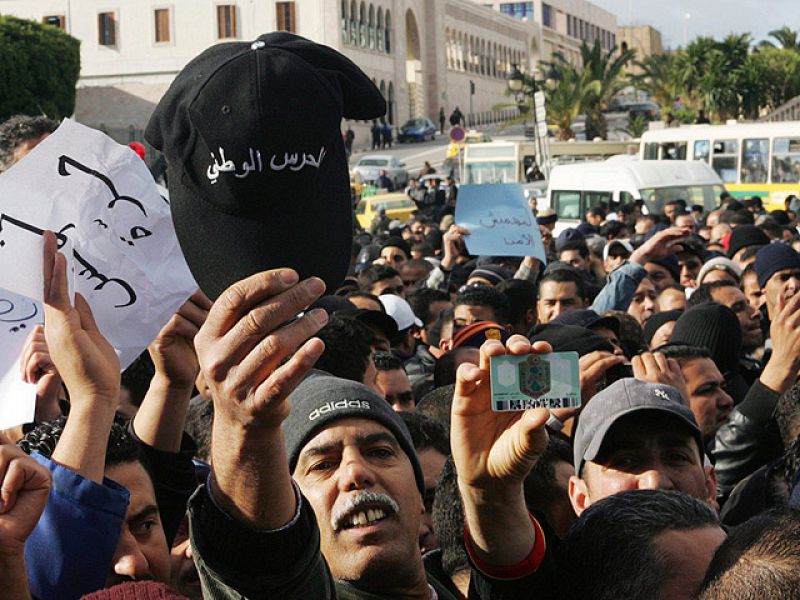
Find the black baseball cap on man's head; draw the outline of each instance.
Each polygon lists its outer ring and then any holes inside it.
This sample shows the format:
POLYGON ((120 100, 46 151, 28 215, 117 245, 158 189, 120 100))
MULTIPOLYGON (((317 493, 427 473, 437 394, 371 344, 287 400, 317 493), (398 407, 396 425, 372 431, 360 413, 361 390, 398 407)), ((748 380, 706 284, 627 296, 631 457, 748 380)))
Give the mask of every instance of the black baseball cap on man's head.
POLYGON ((698 444, 699 452, 703 453, 702 435, 692 411, 677 389, 667 385, 647 383, 633 378, 624 378, 618 380, 594 396, 581 413, 574 437, 574 464, 576 473, 579 477, 584 463, 595 459, 600 453, 605 437, 616 422, 624 416, 641 411, 657 412, 672 418, 687 429, 698 444))
POLYGON ((177 76, 151 117, 144 137, 166 155, 172 215, 178 239, 191 270, 204 292, 214 300, 230 284, 260 271, 280 267, 292 267, 303 277, 320 276, 331 291, 337 288, 347 272, 352 240, 352 216, 348 170, 340 126, 342 118, 369 119, 385 115, 386 103, 378 89, 357 65, 335 50, 283 31, 261 35, 256 41, 224 43, 212 46, 190 62, 177 76))

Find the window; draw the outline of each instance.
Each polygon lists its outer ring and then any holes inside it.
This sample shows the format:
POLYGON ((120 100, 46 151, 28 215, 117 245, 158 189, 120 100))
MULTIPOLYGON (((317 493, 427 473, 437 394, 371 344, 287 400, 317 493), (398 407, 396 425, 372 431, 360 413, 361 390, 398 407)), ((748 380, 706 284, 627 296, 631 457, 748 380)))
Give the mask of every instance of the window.
POLYGON ((513 3, 500 3, 500 12, 518 20, 533 20, 534 16, 534 2, 515 2, 513 3))
POLYGON ((700 160, 707 163, 710 155, 710 142, 707 140, 698 140, 694 142, 694 149, 693 156, 694 160, 700 160))
POLYGON ((743 140, 741 162, 741 183, 767 183, 767 173, 769 162, 769 140, 765 138, 763 139, 747 139, 743 140))
POLYGON ((169 9, 157 9, 154 11, 155 25, 155 43, 165 43, 171 41, 170 22, 170 13, 169 9))
POLYGON ((116 46, 116 21, 114 13, 107 12, 98 14, 98 43, 102 46, 116 46))
POLYGON ((658 153, 659 145, 656 143, 646 143, 644 149, 643 160, 658 160, 658 153))
POLYGON ((542 6, 542 24, 547 27, 554 28, 553 15, 553 11, 551 6, 547 4, 543 3, 542 6))
POLYGON ((349 40, 349 29, 348 25, 347 4, 347 0, 341 0, 341 19, 342 41, 343 43, 347 43, 349 40))
POLYGON ((46 16, 42 20, 44 24, 53 26, 61 29, 65 29, 65 15, 50 15, 46 16))
POLYGON ((738 140, 733 139, 727 140, 715 140, 713 144, 713 150, 712 167, 718 174, 724 183, 736 183, 738 178, 737 166, 738 150, 738 140))
POLYGON ((229 5, 217 5, 217 20, 218 30, 217 35, 219 39, 237 38, 236 5, 227 4, 229 5))
POLYGON ((687 142, 666 142, 661 144, 661 160, 686 160, 687 146, 687 142))
POLYGON ((276 2, 276 30, 281 31, 286 31, 294 33, 298 30, 296 28, 295 3, 293 0, 288 2, 276 2))
POLYGON ((559 191, 553 193, 553 198, 555 205, 558 218, 563 219, 580 219, 581 215, 581 209, 580 205, 581 193, 577 191, 559 191))
POLYGON ((772 183, 796 183, 800 182, 800 138, 775 138, 773 145, 772 183))

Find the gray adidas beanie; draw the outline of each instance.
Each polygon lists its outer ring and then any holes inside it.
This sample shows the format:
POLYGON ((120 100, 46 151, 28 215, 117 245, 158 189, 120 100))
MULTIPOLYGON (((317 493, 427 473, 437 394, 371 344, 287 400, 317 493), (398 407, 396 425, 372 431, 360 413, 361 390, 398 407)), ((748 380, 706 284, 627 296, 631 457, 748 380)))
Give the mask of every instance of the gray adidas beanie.
POLYGON ((300 454, 305 445, 315 436, 318 431, 333 421, 346 418, 361 418, 373 420, 384 426, 394 435, 400 446, 410 459, 419 491, 423 495, 425 489, 423 473, 413 445, 411 437, 405 424, 397 413, 392 409, 391 405, 369 388, 361 383, 332 376, 322 371, 312 371, 287 398, 292 410, 282 425, 289 462, 290 472, 294 471, 300 454))

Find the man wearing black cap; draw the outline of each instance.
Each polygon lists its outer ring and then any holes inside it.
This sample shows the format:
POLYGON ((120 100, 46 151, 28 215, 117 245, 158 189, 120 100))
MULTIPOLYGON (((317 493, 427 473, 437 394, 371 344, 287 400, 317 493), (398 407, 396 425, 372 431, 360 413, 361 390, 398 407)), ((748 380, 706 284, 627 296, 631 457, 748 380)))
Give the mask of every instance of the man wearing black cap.
POLYGON ((728 246, 728 255, 742 270, 745 266, 743 260, 744 251, 751 247, 759 247, 768 245, 770 241, 767 235, 757 226, 748 224, 743 224, 734 228, 730 236, 728 246))
POLYGON ((381 245, 380 258, 388 265, 399 271, 410 258, 410 248, 407 242, 400 237, 393 236, 389 238, 381 245))
MULTIPOLYGON (((407 598, 455 600, 445 587, 425 572, 417 545, 424 484, 422 472, 406 428, 389 404, 363 385, 321 374, 306 375, 323 349, 319 338, 308 339, 327 321, 324 311, 314 309, 290 324, 284 324, 323 292, 323 283, 314 277, 299 283, 297 273, 286 269, 260 273, 232 286, 217 300, 196 340, 198 356, 215 405, 212 451, 212 475, 190 502, 192 544, 205 595, 217 598, 266 597, 363 599, 407 598)), ((529 411, 521 417, 491 411, 488 371, 489 355, 550 351, 548 344, 532 345, 519 335, 504 345, 497 341, 487 342, 481 350, 480 365, 461 365, 453 399, 451 442, 468 531, 465 542, 473 564, 472 583, 480 598, 491 598, 501 591, 513 598, 523 593, 544 570, 545 535, 525 507, 522 482, 548 441, 543 427, 549 413, 542 409, 529 411)))

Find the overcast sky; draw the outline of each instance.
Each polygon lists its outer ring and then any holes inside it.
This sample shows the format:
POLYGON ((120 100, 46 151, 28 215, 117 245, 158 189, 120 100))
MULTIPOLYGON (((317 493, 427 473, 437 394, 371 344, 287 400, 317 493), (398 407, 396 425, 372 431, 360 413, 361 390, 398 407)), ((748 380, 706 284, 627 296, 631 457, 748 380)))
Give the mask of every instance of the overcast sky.
POLYGON ((768 32, 786 25, 795 30, 800 29, 800 0, 602 0, 589 0, 593 3, 615 14, 620 26, 631 24, 631 17, 634 24, 648 24, 661 31, 664 47, 675 47, 683 45, 685 24, 689 40, 701 35, 707 35, 720 39, 732 32, 750 32, 756 41, 766 38, 768 32), (684 18, 688 12, 690 18, 684 18))

